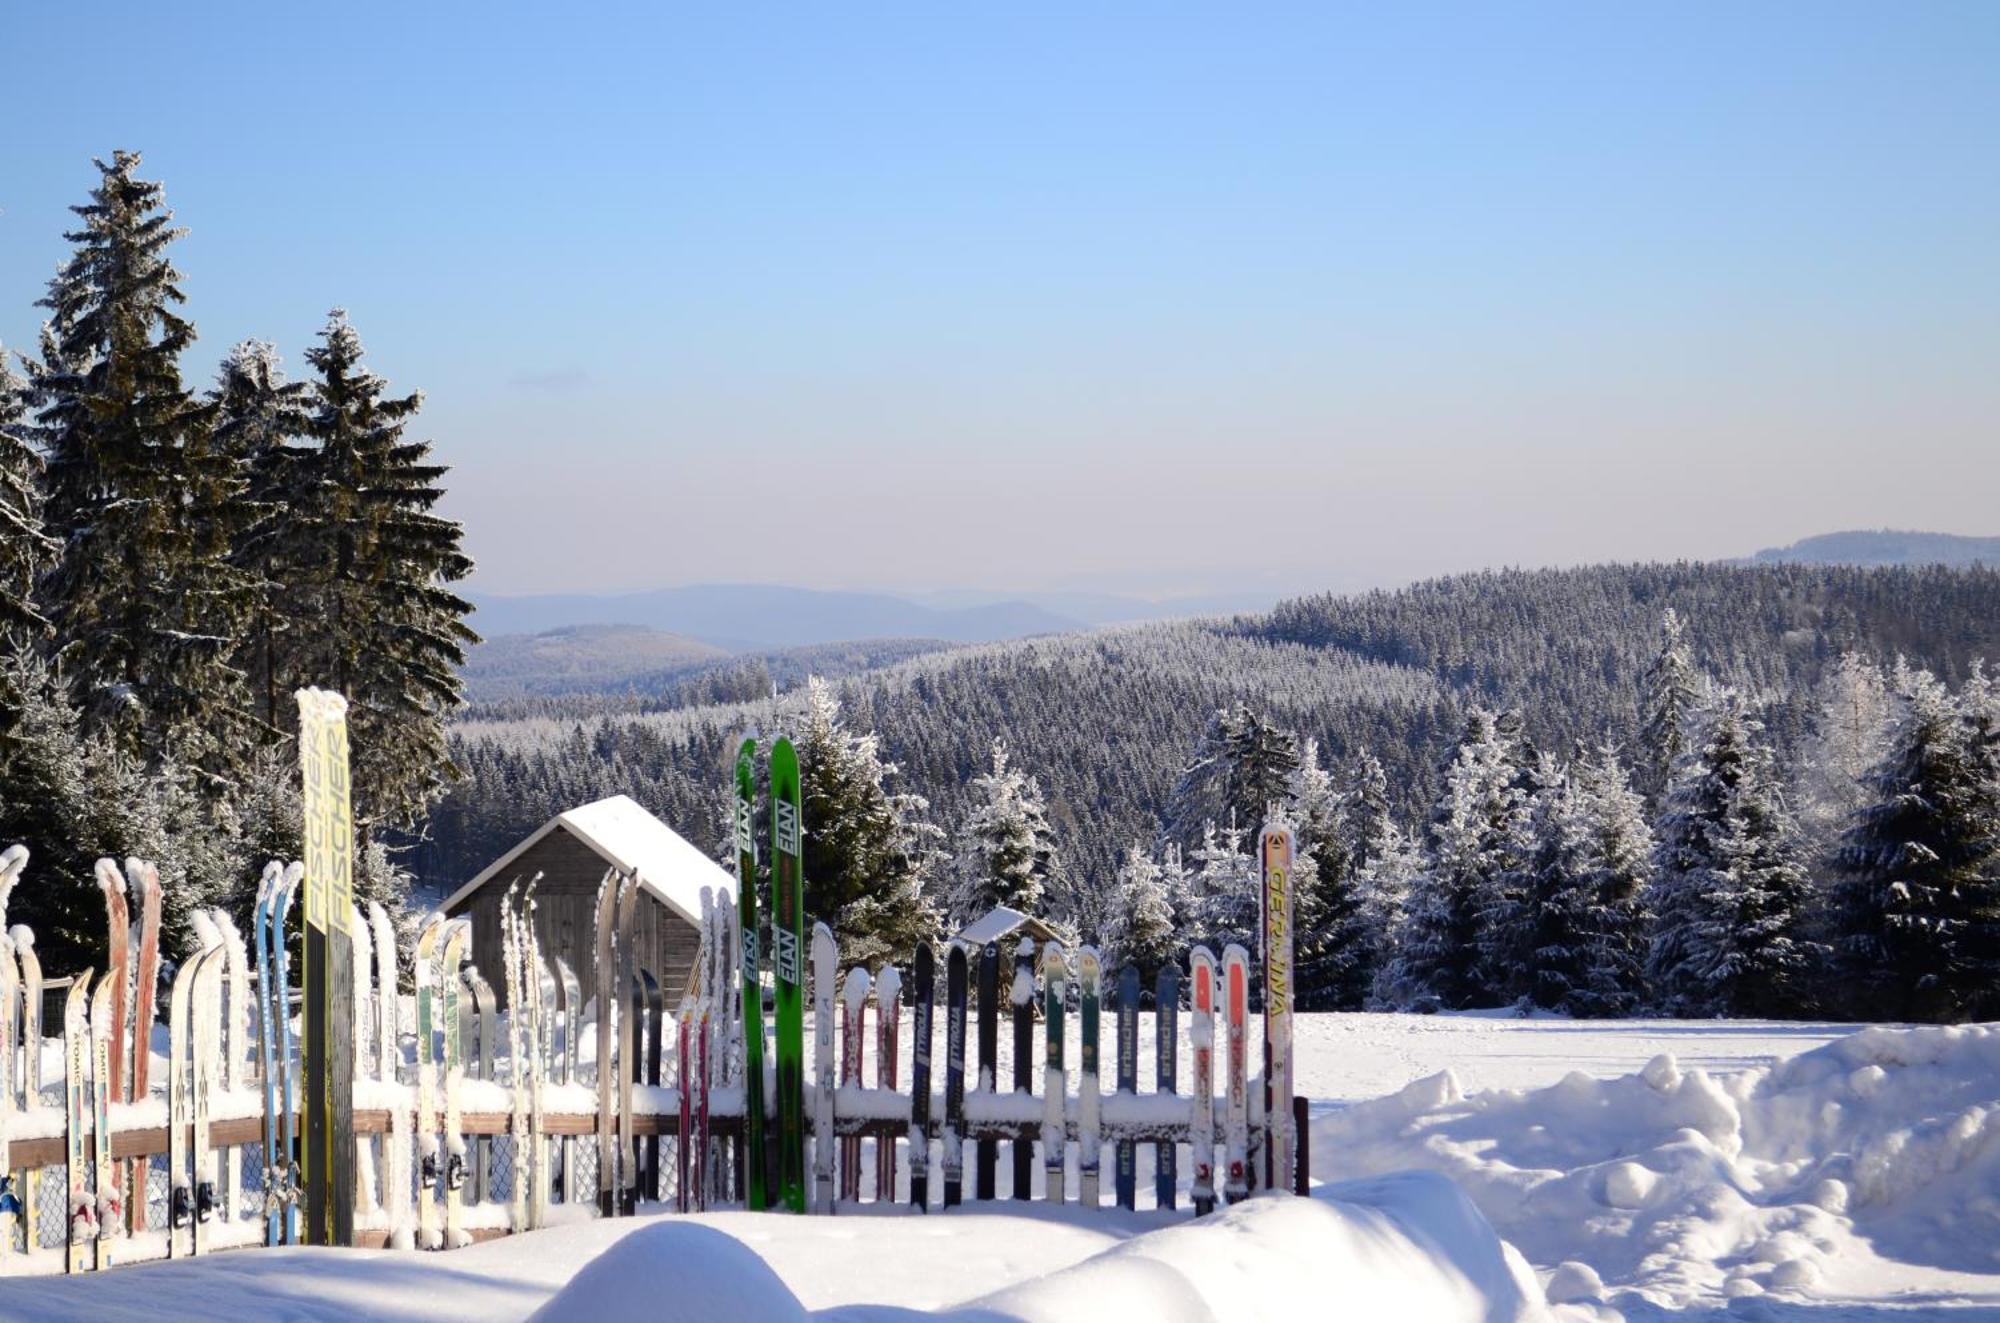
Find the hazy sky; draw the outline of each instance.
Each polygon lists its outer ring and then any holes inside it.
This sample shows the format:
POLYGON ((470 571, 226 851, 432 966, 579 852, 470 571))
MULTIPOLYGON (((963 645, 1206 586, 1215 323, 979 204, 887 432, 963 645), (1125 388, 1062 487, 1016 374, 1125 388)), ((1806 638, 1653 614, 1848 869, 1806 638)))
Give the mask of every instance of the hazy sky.
POLYGON ((421 426, 453 468, 448 511, 465 520, 481 591, 607 590, 726 578, 889 588, 1343 586, 1488 564, 1732 555, 1844 526, 2000 531, 2000 3, 1253 6, 708 6, 259 4, 29 4, 0 18, 0 342, 29 350, 67 216, 112 148, 138 148, 191 234, 176 251, 202 337, 188 368, 204 384, 231 341, 272 338, 295 368, 330 306, 348 307, 379 371, 429 395, 421 426))

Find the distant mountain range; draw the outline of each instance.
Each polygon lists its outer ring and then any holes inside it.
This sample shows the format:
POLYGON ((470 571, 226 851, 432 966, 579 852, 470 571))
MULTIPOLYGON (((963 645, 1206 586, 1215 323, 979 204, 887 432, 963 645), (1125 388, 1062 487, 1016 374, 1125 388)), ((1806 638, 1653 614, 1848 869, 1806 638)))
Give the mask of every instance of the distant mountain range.
POLYGON ((1810 537, 1785 547, 1759 550, 1743 564, 1813 564, 1850 565, 1863 567, 1942 564, 1957 567, 1980 565, 2000 567, 2000 537, 1978 537, 1916 531, 1884 530, 1851 530, 1810 537))
POLYGON ((1060 593, 1014 596, 969 591, 909 597, 886 594, 816 590, 784 586, 703 584, 618 595, 473 596, 478 610, 471 624, 489 639, 585 626, 639 626, 735 653, 862 639, 933 639, 958 643, 977 643, 1072 631, 1097 625, 1267 609, 1276 602, 1276 594, 1213 595, 1156 601, 1108 594, 1060 593))
POLYGON ((478 701, 524 693, 618 691, 640 675, 685 671, 732 655, 723 648, 675 634, 632 625, 571 626, 535 634, 504 634, 489 637, 470 651, 464 673, 470 697, 478 701))

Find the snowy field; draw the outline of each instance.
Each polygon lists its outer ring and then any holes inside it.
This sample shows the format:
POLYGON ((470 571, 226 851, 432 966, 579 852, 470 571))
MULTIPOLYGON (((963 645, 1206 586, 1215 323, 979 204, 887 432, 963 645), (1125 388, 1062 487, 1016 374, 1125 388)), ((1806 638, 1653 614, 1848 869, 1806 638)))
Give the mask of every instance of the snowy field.
POLYGON ((723 1213, 568 1225, 450 1253, 259 1250, 81 1278, 0 1281, 0 1319, 429 1319, 750 1320, 799 1318, 884 1323, 940 1312, 970 1320, 1351 1318, 1409 1320, 1766 1320, 1770 1323, 2000 1323, 2000 1028, 1855 1031, 1853 1026, 1674 1021, 1589 1023, 1493 1016, 1300 1016, 1300 1089, 1314 1097, 1314 1170, 1320 1198, 1255 1200, 1201 1225, 1182 1214, 995 1204, 924 1216, 866 1206, 835 1219, 723 1213))

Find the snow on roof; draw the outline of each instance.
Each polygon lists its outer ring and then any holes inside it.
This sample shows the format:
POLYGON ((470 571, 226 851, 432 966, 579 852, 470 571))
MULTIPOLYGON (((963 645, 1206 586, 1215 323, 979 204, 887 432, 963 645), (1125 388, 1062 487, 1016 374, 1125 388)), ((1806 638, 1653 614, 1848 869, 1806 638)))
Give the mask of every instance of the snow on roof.
POLYGON ((447 913, 508 867, 557 827, 565 828, 613 866, 636 874, 643 888, 692 923, 701 922, 701 891, 708 887, 733 903, 736 892, 736 878, 627 795, 618 795, 568 810, 547 822, 452 895, 439 907, 447 913))
POLYGON ((954 940, 976 947, 1000 940, 1024 927, 1034 938, 1045 940, 1057 935, 1043 920, 1006 906, 997 906, 984 916, 974 921, 958 934, 954 940))

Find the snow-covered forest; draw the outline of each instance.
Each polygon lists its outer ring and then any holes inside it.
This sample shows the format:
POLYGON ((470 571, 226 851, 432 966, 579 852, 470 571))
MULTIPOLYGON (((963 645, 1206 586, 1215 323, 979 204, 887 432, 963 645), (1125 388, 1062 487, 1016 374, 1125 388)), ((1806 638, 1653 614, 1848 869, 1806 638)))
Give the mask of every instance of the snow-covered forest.
POLYGON ((720 849, 726 765, 745 730, 805 732, 804 760, 847 769, 810 779, 808 827, 861 813, 876 824, 868 868, 855 872, 840 834, 815 831, 808 875, 876 878, 881 895, 845 882, 811 899, 846 934, 871 926, 852 906, 898 896, 892 930, 962 919, 993 900, 1022 899, 1122 958, 1148 965, 1196 940, 1228 940, 1253 924, 1251 839, 1269 804, 1293 819, 1312 875, 1301 913, 1302 1003, 1321 1008, 1532 1003, 1581 1015, 1858 1013, 1946 1019, 1989 1014, 2000 968, 2000 789, 1994 684, 1980 661, 2000 644, 2000 576, 1990 570, 1676 565, 1474 574, 1389 593, 1292 601, 1266 617, 1154 625, 940 652, 767 698, 718 703, 612 698, 595 714, 579 697, 469 711, 452 738, 468 777, 434 811, 425 875, 461 879, 563 806, 625 792, 720 849))
POLYGON ((458 704, 469 607, 449 586, 472 571, 456 524, 432 514, 445 472, 409 430, 423 402, 369 369, 357 329, 336 309, 303 351, 304 375, 288 380, 275 345, 257 338, 235 343, 207 388, 183 379, 182 362, 196 335, 171 249, 181 236, 160 184, 140 178, 140 156, 121 151, 104 163, 66 238, 73 250, 48 283, 39 345, 0 352, 0 842, 27 844, 40 874, 72 884, 22 888, 13 913, 32 924, 55 968, 73 968, 102 933, 103 908, 88 880, 96 857, 138 854, 158 861, 165 886, 165 942, 178 950, 194 909, 221 904, 247 915, 263 860, 299 853, 295 688, 328 684, 351 699, 360 891, 399 902, 409 884, 387 847, 413 829, 452 776, 444 722, 458 704))
MULTIPOLYGON (((332 312, 290 381, 271 342, 237 342, 206 389, 182 379, 194 328, 170 251, 182 232, 134 153, 104 161, 46 295, 40 344, 0 356, 0 838, 23 841, 52 875, 84 877, 99 854, 158 857, 167 881, 169 943, 197 905, 246 906, 259 860, 298 849, 291 690, 326 683, 352 699, 363 892, 390 902, 457 884, 558 810, 626 792, 705 846, 723 847, 728 763, 745 732, 798 737, 806 776, 811 909, 838 924, 851 958, 877 964, 999 902, 1033 910, 1142 967, 1249 934, 1255 922, 1251 842, 1269 811, 1294 823, 1302 845, 1301 1001, 1317 1009, 1533 1004, 1578 1015, 1871 1013, 1946 1020, 1991 1013, 2000 979, 2000 717, 1984 658, 2000 644, 2000 574, 1984 569, 1679 564, 1471 574, 1392 592, 1296 599, 1263 616, 1146 625, 963 648, 896 639, 701 660, 640 696, 575 693, 462 707, 469 606, 452 588, 472 571, 456 525, 433 514, 445 473, 409 430, 422 403, 368 368, 355 326, 332 312)), ((87 889, 35 888, 19 904, 59 960, 97 926, 87 889)))

